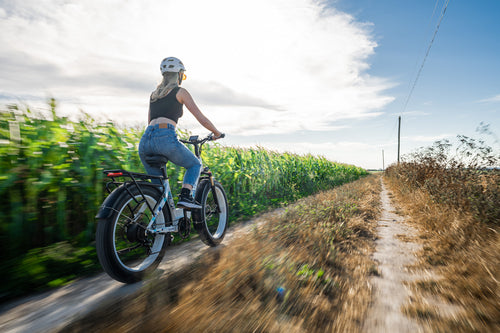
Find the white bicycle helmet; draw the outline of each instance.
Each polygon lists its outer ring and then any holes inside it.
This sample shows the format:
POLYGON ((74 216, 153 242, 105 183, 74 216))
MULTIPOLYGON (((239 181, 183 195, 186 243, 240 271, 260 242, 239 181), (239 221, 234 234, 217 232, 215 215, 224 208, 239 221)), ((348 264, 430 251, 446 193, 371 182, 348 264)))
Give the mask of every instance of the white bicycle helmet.
POLYGON ((166 72, 176 72, 185 71, 185 68, 183 64, 178 58, 173 57, 169 57, 164 59, 161 63, 160 68, 162 74, 166 72))

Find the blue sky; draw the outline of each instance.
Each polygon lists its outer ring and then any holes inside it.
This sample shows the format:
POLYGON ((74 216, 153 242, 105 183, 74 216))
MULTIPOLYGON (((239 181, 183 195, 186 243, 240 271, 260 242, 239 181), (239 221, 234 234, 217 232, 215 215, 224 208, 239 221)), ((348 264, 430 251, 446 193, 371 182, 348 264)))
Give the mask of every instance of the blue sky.
POLYGON ((402 113, 402 146, 403 152, 408 152, 419 144, 423 145, 428 142, 416 142, 403 140, 421 136, 432 138, 444 137, 449 138, 459 134, 477 136, 475 130, 481 121, 489 125, 492 131, 498 135, 500 128, 500 65, 498 58, 500 51, 500 40, 497 35, 500 30, 500 2, 495 0, 477 2, 469 1, 450 1, 427 59, 404 113, 403 109, 439 20, 445 1, 340 1, 335 3, 337 8, 351 13, 357 20, 371 22, 373 35, 378 44, 375 54, 371 59, 370 74, 389 78, 398 85, 386 91, 396 99, 384 108, 384 114, 377 125, 387 130, 393 135, 393 129, 385 123, 391 123, 391 118, 402 113), (432 17, 435 6, 437 11, 432 17))
MULTIPOLYGON (((145 126, 148 97, 159 81, 159 63, 165 56, 177 56, 186 63, 188 80, 184 84, 205 114, 227 135, 224 144, 245 147, 262 146, 273 150, 322 155, 331 160, 372 168, 382 168, 382 149, 386 166, 397 159, 397 117, 402 116, 402 154, 409 153, 438 139, 452 139, 459 134, 477 136, 475 130, 482 121, 498 136, 500 132, 500 66, 497 59, 500 49, 499 30, 500 0, 466 1, 450 0, 439 30, 407 107, 404 105, 447 0, 396 1, 388 0, 349 0, 326 1, 304 0, 263 0, 245 1, 225 0, 153 1, 88 0, 83 2, 64 0, 0 0, 0 104, 19 103, 44 111, 47 97, 56 97, 61 115, 78 117, 80 108, 101 120, 109 119, 128 126, 145 126)), ((186 111, 178 126, 201 134, 206 133, 186 111)), ((492 137, 490 144, 500 146, 492 137)))

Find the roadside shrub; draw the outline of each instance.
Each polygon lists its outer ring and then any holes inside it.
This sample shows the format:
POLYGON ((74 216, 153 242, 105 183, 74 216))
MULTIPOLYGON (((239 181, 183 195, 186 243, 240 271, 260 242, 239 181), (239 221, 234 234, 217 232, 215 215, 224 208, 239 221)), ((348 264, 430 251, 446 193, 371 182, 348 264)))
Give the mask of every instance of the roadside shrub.
POLYGON ((404 158, 402 163, 390 166, 386 171, 386 175, 399 179, 409 192, 414 189, 423 189, 428 192, 436 203, 445 204, 461 211, 472 213, 477 219, 485 223, 500 225, 500 168, 500 156, 489 146, 484 141, 460 135, 458 136, 459 146, 453 151, 453 146, 448 140, 438 141, 430 147, 422 149, 404 158))

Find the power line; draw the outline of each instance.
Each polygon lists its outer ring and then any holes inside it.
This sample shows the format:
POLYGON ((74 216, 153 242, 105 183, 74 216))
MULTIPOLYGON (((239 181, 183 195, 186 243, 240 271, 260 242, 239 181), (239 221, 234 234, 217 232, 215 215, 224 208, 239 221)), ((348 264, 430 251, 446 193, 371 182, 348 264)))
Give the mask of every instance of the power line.
MULTIPOLYGON (((431 28, 439 3, 442 0, 436 0, 432 13, 432 14, 425 29, 425 31, 423 40, 424 44, 427 39, 427 36, 431 34, 432 29, 431 28)), ((414 68, 411 74, 410 78, 414 77, 414 76, 417 72, 417 71, 419 64, 419 60, 418 57, 415 61, 414 68)), ((412 82, 410 82, 412 81, 408 82, 408 89, 410 89, 412 82)))
POLYGON ((427 27, 426 30, 430 27, 431 24, 433 19, 436 12, 436 10, 440 0, 436 0, 435 6, 434 7, 433 12, 431 16, 431 18, 427 27))
MULTIPOLYGON (((427 39, 427 36, 431 35, 433 28, 432 26, 434 21, 438 6, 441 0, 436 0, 432 13, 432 14, 426 26, 423 40, 422 39, 422 43, 426 43, 427 39)), ((413 78, 414 76, 417 72, 419 64, 420 65, 418 57, 415 61, 414 69, 410 78, 413 78)), ((412 81, 408 82, 408 89, 410 89, 412 82, 410 82, 412 81)))
POLYGON ((411 97, 415 88, 417 82, 419 78, 425 64, 427 58, 440 26, 442 20, 446 12, 446 10, 450 0, 447 0, 442 11, 441 16, 439 20, 435 30, 432 38, 429 44, 425 55, 412 86, 405 102, 403 109, 401 113, 404 113, 411 97))

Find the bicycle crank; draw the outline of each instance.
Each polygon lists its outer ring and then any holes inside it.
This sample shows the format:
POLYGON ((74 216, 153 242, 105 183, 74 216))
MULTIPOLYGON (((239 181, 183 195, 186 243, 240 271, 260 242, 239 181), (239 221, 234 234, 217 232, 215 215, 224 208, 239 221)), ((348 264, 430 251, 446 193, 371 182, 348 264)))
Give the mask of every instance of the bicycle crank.
POLYGON ((179 227, 179 235, 182 239, 186 239, 189 237, 191 230, 191 220, 187 218, 181 218, 178 225, 179 227))

